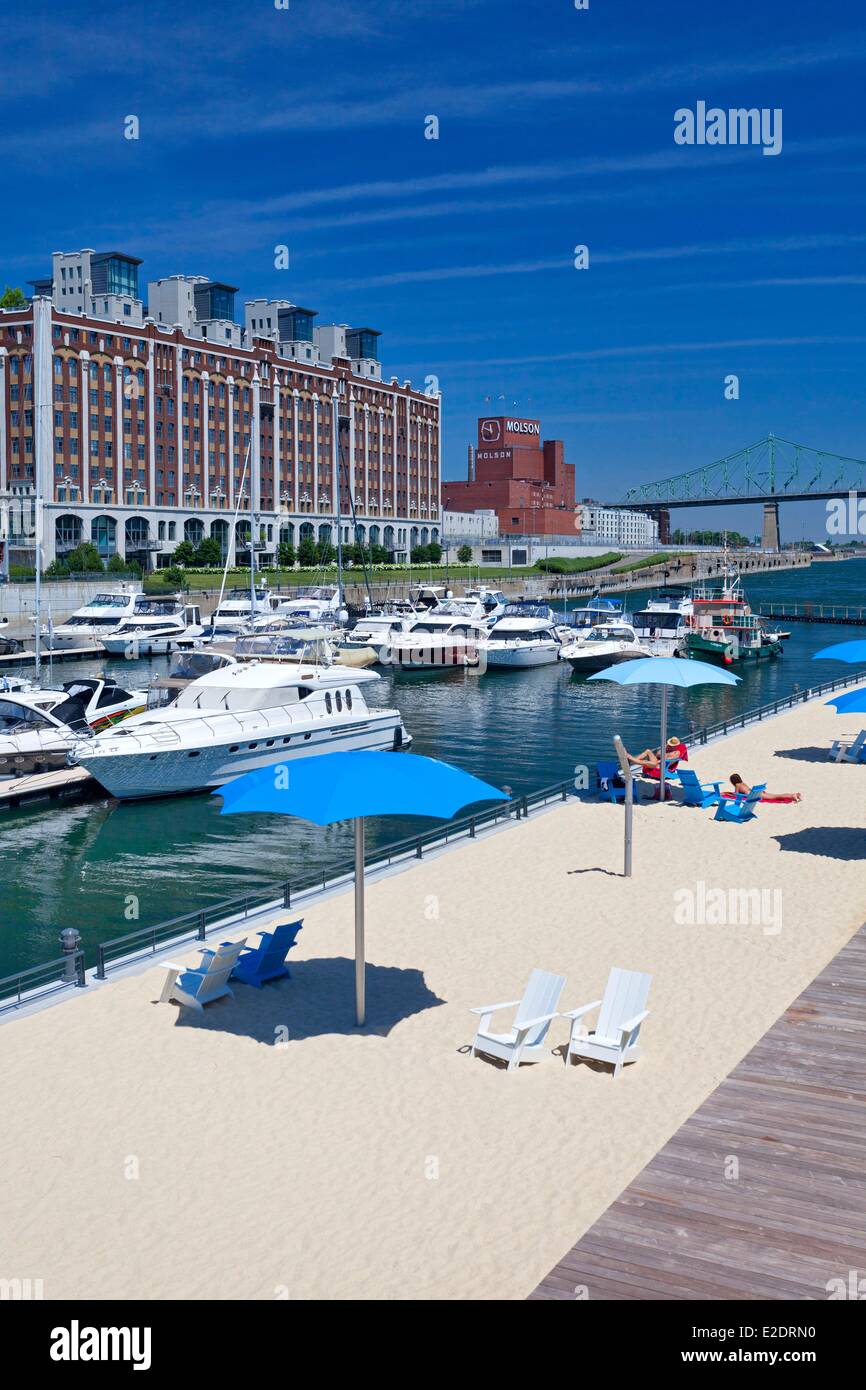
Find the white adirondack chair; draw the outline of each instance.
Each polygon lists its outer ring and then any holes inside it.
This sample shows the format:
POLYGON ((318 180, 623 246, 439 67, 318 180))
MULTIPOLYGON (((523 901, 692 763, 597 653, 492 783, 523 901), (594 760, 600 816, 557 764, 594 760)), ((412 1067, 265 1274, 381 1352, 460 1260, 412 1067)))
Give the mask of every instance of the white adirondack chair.
POLYGON ((862 729, 855 739, 842 737, 835 740, 831 747, 829 756, 838 762, 858 762, 866 760, 866 729, 862 729))
POLYGON ((638 1038, 641 1025, 649 1012, 645 1007, 652 978, 649 974, 616 968, 611 969, 603 1000, 593 1002, 562 1015, 571 1020, 571 1030, 565 1065, 575 1056, 608 1062, 614 1066, 614 1077, 618 1076, 624 1063, 636 1060, 638 1055, 638 1038), (581 1021, 588 1013, 601 1007, 595 1031, 584 1032, 581 1021))
POLYGON ((237 942, 222 943, 215 951, 203 950, 201 966, 189 967, 173 963, 166 964, 167 974, 159 1002, 167 1002, 173 999, 186 1006, 202 1012, 204 1005, 222 997, 233 997, 233 993, 228 984, 228 980, 246 943, 246 938, 237 942))
POLYGON ((565 978, 539 969, 534 969, 521 999, 471 1009, 480 1019, 472 1048, 473 1057, 480 1052, 507 1062, 507 1070, 511 1071, 522 1062, 538 1061, 545 1053, 544 1045, 551 1021, 556 1017, 560 997, 565 984, 565 978), (490 1031, 490 1021, 493 1014, 502 1009, 517 1007, 513 1026, 506 1032, 498 1033, 490 1031))

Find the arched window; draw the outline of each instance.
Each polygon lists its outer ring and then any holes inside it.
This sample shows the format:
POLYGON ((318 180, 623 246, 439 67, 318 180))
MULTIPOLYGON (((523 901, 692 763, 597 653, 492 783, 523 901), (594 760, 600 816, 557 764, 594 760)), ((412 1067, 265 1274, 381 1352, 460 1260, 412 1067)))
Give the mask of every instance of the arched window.
POLYGON ((73 514, 64 514, 57 517, 55 523, 55 548, 58 556, 60 557, 76 548, 81 543, 83 536, 83 524, 81 518, 73 514))
POLYGON ((116 540, 117 522, 112 516, 100 515, 93 518, 91 525, 91 540, 98 550, 101 558, 104 560, 116 553, 116 540))

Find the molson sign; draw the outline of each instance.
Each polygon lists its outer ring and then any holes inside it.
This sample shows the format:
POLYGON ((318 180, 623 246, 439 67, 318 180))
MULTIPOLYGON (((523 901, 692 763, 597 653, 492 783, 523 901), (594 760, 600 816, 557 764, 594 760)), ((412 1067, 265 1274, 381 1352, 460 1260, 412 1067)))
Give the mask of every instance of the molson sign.
POLYGON ((478 427, 478 446, 502 444, 530 444, 540 441, 540 424, 538 420, 521 419, 510 417, 479 418, 478 427))

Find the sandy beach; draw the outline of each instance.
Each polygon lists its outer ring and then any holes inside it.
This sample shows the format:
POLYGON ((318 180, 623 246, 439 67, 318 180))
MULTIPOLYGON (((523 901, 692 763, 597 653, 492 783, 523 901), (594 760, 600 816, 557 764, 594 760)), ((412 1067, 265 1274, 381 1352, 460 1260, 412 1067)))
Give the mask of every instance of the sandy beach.
MULTIPOLYGON (((711 812, 655 803, 635 807, 634 877, 622 879, 622 809, 573 801, 370 885, 367 893, 368 1028, 352 1028, 352 891, 304 910, 304 927, 289 960, 294 979, 258 991, 241 985, 199 1017, 158 1001, 165 973, 159 966, 82 991, 57 1006, 1 1027, 0 1277, 43 1279, 45 1298, 524 1298, 862 924, 866 911, 866 768, 827 762, 830 740, 860 727, 818 701, 695 751, 690 764, 706 781, 738 771, 750 782, 804 793, 799 805, 763 805, 748 826, 716 824, 711 812), (614 1082, 610 1071, 562 1064, 565 1021, 551 1026, 549 1059, 511 1074, 470 1054, 474 1005, 519 997, 533 966, 567 975, 563 1010, 600 998, 612 964, 653 975, 641 1060, 614 1082), (683 920, 684 893, 762 889, 773 913, 747 925, 683 920)), ((197 951, 174 952, 168 958, 195 961, 197 951)))

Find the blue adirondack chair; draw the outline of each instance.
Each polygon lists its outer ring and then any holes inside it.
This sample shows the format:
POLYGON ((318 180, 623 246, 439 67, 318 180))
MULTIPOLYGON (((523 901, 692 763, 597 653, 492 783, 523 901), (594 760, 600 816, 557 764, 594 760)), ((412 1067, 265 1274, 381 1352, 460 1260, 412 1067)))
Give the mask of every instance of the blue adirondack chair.
POLYGON ((682 804, 688 806, 694 806, 703 808, 718 805, 721 799, 720 783, 702 784, 697 775, 693 770, 683 768, 675 774, 683 790, 682 804))
POLYGON ((234 969, 232 978, 253 986, 260 988, 267 982, 283 978, 292 978, 285 961, 288 952, 296 943, 296 937, 304 922, 300 919, 292 923, 281 923, 272 932, 259 932, 260 941, 257 947, 248 947, 242 952, 234 969))
POLYGON ((739 795, 732 799, 721 799, 716 807, 715 820, 741 823, 756 816, 753 807, 759 802, 767 784, 761 784, 753 787, 747 795, 739 795))
POLYGON ((597 763, 596 768, 599 787, 602 795, 606 794, 614 804, 624 801, 626 793, 624 784, 616 783, 613 779, 622 772, 618 761, 612 760, 604 760, 597 763))

